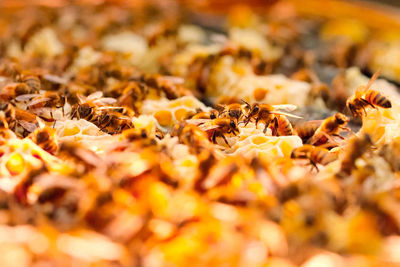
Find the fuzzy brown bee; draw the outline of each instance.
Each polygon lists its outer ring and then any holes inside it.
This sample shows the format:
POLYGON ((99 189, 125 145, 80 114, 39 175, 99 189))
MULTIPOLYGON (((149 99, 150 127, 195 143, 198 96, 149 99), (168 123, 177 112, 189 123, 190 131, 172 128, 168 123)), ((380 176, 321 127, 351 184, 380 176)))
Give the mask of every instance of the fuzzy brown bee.
POLYGON ((197 113, 194 115, 193 115, 191 119, 216 119, 218 116, 218 111, 214 110, 212 110, 208 112, 201 112, 197 113))
POLYGON ((16 97, 16 100, 26 102, 28 110, 32 111, 35 114, 43 118, 53 120, 53 109, 61 108, 63 115, 64 113, 64 107, 66 103, 66 97, 56 92, 47 91, 43 94, 27 94, 16 97), (50 115, 50 118, 47 117, 50 115))
POLYGON ((283 115, 276 115, 273 123, 274 124, 273 129, 273 135, 284 136, 289 136, 294 134, 294 131, 291 123, 287 117, 283 115))
POLYGON ((310 164, 316 168, 318 170, 317 164, 326 165, 333 161, 337 159, 337 155, 329 152, 326 148, 318 147, 310 145, 304 145, 301 147, 296 148, 292 151, 291 155, 291 159, 305 159, 309 160, 310 164))
POLYGON ((17 126, 21 126, 23 129, 23 133, 21 134, 25 137, 26 133, 30 133, 34 131, 38 126, 37 116, 25 110, 14 107, 12 104, 8 103, 3 103, 1 104, 0 105, 0 110, 4 112, 6 120, 8 123, 9 128, 14 131, 16 130, 17 126))
POLYGON ((218 118, 211 120, 203 119, 191 120, 187 120, 187 122, 193 124, 198 125, 200 129, 208 133, 214 143, 216 143, 216 137, 222 137, 227 145, 230 146, 225 136, 225 134, 237 134, 239 133, 239 129, 237 124, 236 121, 229 118, 218 118))
POLYGON ((58 144, 56 136, 55 131, 53 128, 45 127, 38 127, 34 132, 30 134, 30 138, 39 146, 44 150, 52 154, 56 153, 58 149, 58 144))
POLYGON ((252 105, 246 102, 246 107, 249 111, 244 122, 246 126, 252 119, 255 119, 256 128, 259 121, 262 121, 265 125, 263 132, 266 133, 268 127, 277 115, 282 115, 295 118, 302 118, 279 110, 283 110, 292 111, 297 107, 293 105, 278 105, 260 104, 256 103, 252 105))
POLYGON ((341 130, 350 131, 350 129, 344 126, 348 123, 349 120, 348 117, 341 113, 337 113, 333 116, 331 116, 324 120, 315 132, 313 136, 309 139, 308 143, 314 145, 327 143, 325 142, 330 141, 333 143, 337 143, 333 140, 332 136, 337 137, 344 139, 339 134, 341 130))
POLYGON ((101 130, 111 134, 121 133, 120 132, 126 129, 132 128, 134 127, 132 121, 129 117, 125 116, 124 117, 121 113, 114 111, 107 110, 103 110, 98 114, 97 118, 97 122, 95 123, 100 129, 101 130))
POLYGON ((346 101, 346 106, 352 113, 354 117, 360 117, 367 114, 366 109, 368 106, 374 108, 377 106, 383 108, 391 108, 392 106, 391 102, 388 98, 377 91, 370 89, 371 86, 375 81, 378 77, 381 71, 377 71, 370 79, 366 86, 359 86, 356 90, 355 94, 346 101))
POLYGON ((367 134, 363 134, 363 135, 359 137, 357 136, 353 136, 350 140, 349 138, 348 144, 344 152, 343 156, 341 160, 341 173, 348 175, 350 175, 352 170, 354 169, 354 165, 357 159, 361 157, 372 145, 372 141, 370 136, 367 134))
POLYGON ((26 84, 28 86, 31 93, 39 93, 39 92, 41 88, 41 82, 39 78, 37 76, 28 74, 22 74, 20 79, 22 83, 26 84))
POLYGON ((307 143, 310 138, 314 135, 316 131, 320 126, 322 122, 321 120, 314 120, 312 121, 307 121, 296 125, 295 127, 295 131, 297 135, 301 138, 303 143, 307 143))
POLYGON ((235 103, 224 106, 224 105, 217 106, 217 110, 218 108, 220 111, 220 115, 228 114, 228 117, 235 119, 237 123, 244 113, 243 105, 238 103, 235 103))
POLYGON ((97 116, 99 115, 99 110, 104 109, 120 109, 120 107, 104 106, 106 104, 112 104, 117 101, 113 98, 104 98, 102 92, 96 92, 86 97, 77 94, 79 102, 72 107, 70 114, 71 118, 84 119, 95 124, 98 120, 97 116))

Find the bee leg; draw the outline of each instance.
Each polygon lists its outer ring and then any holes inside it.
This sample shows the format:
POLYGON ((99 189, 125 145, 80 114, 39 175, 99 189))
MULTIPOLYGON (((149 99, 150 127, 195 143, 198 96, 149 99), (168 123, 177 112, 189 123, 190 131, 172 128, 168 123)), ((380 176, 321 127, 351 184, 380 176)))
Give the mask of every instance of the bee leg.
POLYGON ((265 126, 263 130, 263 132, 265 135, 268 128, 269 125, 267 124, 265 124, 265 126))
POLYGON ((216 143, 216 131, 214 131, 212 137, 212 142, 215 143, 216 143))
POLYGON ((272 134, 273 136, 277 136, 278 124, 278 119, 275 117, 274 116, 273 123, 273 129, 272 134))
POLYGON ((338 134, 333 134, 331 135, 339 138, 343 140, 345 139, 345 138, 338 134))
POLYGON ((221 136, 224 140, 226 144, 230 147, 231 147, 226 138, 224 134, 221 134, 221 136))
POLYGON ((375 105, 374 105, 368 101, 362 98, 361 97, 361 101, 367 106, 369 105, 370 106, 373 108, 376 108, 375 105))
POLYGON ((258 116, 255 122, 256 130, 257 128, 258 123, 259 119, 258 116))
POLYGON ((247 116, 244 122, 245 123, 244 126, 248 126, 246 125, 250 122, 250 118, 248 117, 247 116))
POLYGON ((310 159, 310 163, 312 166, 313 167, 317 170, 318 173, 319 171, 319 169, 317 165, 314 161, 310 159))

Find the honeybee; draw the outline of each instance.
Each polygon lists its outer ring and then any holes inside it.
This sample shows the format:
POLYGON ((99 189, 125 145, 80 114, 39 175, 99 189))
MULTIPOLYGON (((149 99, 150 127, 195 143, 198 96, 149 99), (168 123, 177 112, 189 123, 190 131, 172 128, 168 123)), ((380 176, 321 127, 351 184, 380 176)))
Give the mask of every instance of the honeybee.
POLYGON ((12 104, 8 103, 4 103, 0 104, 0 110, 4 112, 9 128, 14 131, 16 130, 17 126, 21 126, 24 130, 23 135, 25 136, 26 131, 27 132, 33 132, 38 126, 37 116, 27 111, 14 107, 12 104))
POLYGON ((239 129, 237 124, 236 121, 228 118, 215 118, 217 119, 209 120, 200 120, 202 119, 194 120, 187 120, 188 123, 192 123, 198 125, 200 129, 210 134, 211 134, 211 139, 213 143, 216 143, 216 137, 222 137, 225 143, 230 147, 230 145, 225 136, 225 134, 237 134, 239 133, 239 129))
POLYGON ((35 93, 37 92, 32 92, 29 87, 29 86, 24 83, 10 83, 6 85, 0 90, 0 99, 6 101, 10 101, 17 97, 17 96, 27 94, 35 93))
POLYGON ((209 147, 210 143, 207 133, 203 131, 198 127, 196 125, 190 124, 182 123, 180 124, 175 126, 172 132, 172 136, 178 136, 180 142, 187 145, 193 152, 197 154, 203 151, 204 149, 209 147))
POLYGON ((299 124, 295 126, 295 131, 298 136, 302 139, 303 144, 307 143, 310 138, 314 135, 316 131, 320 126, 322 122, 321 120, 316 120, 312 121, 307 121, 303 123, 299 124))
POLYGON ((346 148, 343 153, 343 155, 341 161, 341 172, 347 175, 350 175, 352 170, 354 167, 355 161, 363 155, 367 150, 369 148, 372 146, 372 142, 371 137, 367 134, 363 134, 363 135, 359 137, 355 135, 348 140, 348 144, 346 148))
POLYGON ((157 74, 144 74, 140 76, 140 80, 150 87, 155 89, 159 92, 163 92, 168 99, 175 99, 180 96, 187 95, 192 95, 189 91, 182 86, 184 81, 182 78, 173 76, 164 76, 157 74))
POLYGON ((64 115, 64 107, 66 103, 66 97, 61 95, 56 92, 47 91, 43 94, 27 94, 16 97, 16 101, 22 101, 27 103, 27 108, 37 115, 42 117, 46 117, 46 110, 50 115, 53 119, 53 108, 61 108, 64 115))
POLYGON ((108 109, 117 109, 120 107, 104 107, 105 104, 112 104, 117 101, 113 98, 104 98, 102 92, 98 91, 98 92, 93 93, 87 97, 81 95, 77 95, 79 103, 74 105, 71 110, 70 116, 73 118, 84 119, 90 122, 95 123, 97 122, 97 117, 100 107, 108 109))
POLYGON ((124 106, 133 108, 135 112, 139 111, 137 106, 139 102, 145 99, 149 92, 149 89, 147 85, 141 82, 131 81, 130 82, 117 85, 113 90, 114 91, 118 91, 120 96, 118 99, 118 104, 124 106))
POLYGON ((44 126, 41 127, 37 128, 34 132, 30 134, 30 137, 33 141, 35 143, 44 150, 52 154, 56 153, 58 149, 58 143, 56 138, 55 129, 48 127, 44 126))
POLYGON ((349 119, 348 117, 341 113, 336 113, 335 115, 331 116, 324 120, 315 132, 313 136, 309 139, 308 143, 313 145, 320 144, 325 144, 328 140, 334 142, 332 143, 336 143, 332 138, 332 136, 338 137, 342 139, 344 139, 343 137, 339 135, 340 131, 344 130, 346 131, 350 131, 350 129, 344 126, 348 123, 349 119))
POLYGON ((214 110, 212 110, 208 112, 199 112, 194 115, 193 115, 191 119, 216 119, 218 116, 218 111, 214 110))
POLYGON ((20 80, 22 83, 26 84, 29 88, 30 92, 34 93, 38 93, 40 91, 41 87, 41 82, 39 78, 37 76, 28 74, 22 74, 20 80))
POLYGON ((337 159, 337 155, 333 153, 330 153, 328 149, 311 145, 306 144, 301 147, 296 148, 292 151, 291 156, 292 159, 307 159, 313 167, 315 167, 317 171, 319 170, 317 164, 326 165, 333 161, 337 159))
POLYGON ((98 116, 97 117, 97 123, 95 123, 100 129, 100 130, 104 131, 108 133, 120 133, 122 130, 134 127, 132 121, 129 117, 125 116, 118 112, 109 110, 102 110, 98 116))
POLYGON ((143 139, 148 138, 148 135, 145 129, 141 129, 140 132, 138 129, 134 128, 129 128, 131 129, 124 130, 122 133, 123 137, 127 140, 132 141, 139 139, 143 139))
POLYGON ((64 142, 59 145, 58 155, 60 158, 71 159, 78 164, 80 164, 84 165, 85 169, 90 169, 102 166, 101 163, 102 162, 101 158, 96 155, 96 153, 78 143, 74 142, 64 142))
POLYGON ((227 113, 230 118, 234 118, 238 122, 239 120, 242 116, 244 112, 242 104, 237 103, 233 103, 225 106, 221 105, 220 105, 216 107, 220 110, 220 114, 222 115, 226 113, 227 113))
POLYGON ((15 137, 15 134, 9 129, 9 125, 6 119, 5 113, 2 111, 0 111, 0 145, 2 145, 4 140, 11 139, 9 138, 15 137))
POLYGON ((315 98, 319 96, 321 96, 326 101, 329 97, 330 93, 329 88, 326 84, 322 82, 313 70, 309 68, 303 68, 298 71, 292 75, 292 78, 298 80, 304 81, 310 83, 311 83, 311 90, 310 95, 315 98))
POLYGON ((277 115, 273 120, 273 124, 274 126, 272 135, 285 136, 293 135, 294 131, 292 125, 285 115, 277 115))
POLYGON ((391 108, 392 106, 391 101, 387 97, 382 95, 380 92, 370 89, 371 85, 373 84, 380 74, 380 70, 374 73, 374 74, 368 82, 366 86, 359 86, 356 90, 355 94, 346 101, 346 106, 352 113, 354 117, 361 117, 363 114, 366 115, 366 107, 371 106, 369 107, 376 108, 376 106, 383 108, 391 108))
POLYGON ((256 103, 251 106, 251 105, 245 101, 246 107, 249 111, 244 122, 246 126, 251 120, 251 119, 255 118, 255 122, 256 128, 259 121, 264 122, 265 126, 263 132, 266 133, 268 127, 275 117, 275 115, 283 115, 289 117, 298 118, 302 118, 279 110, 283 110, 292 111, 297 107, 289 104, 287 105, 278 105, 260 104, 256 103))

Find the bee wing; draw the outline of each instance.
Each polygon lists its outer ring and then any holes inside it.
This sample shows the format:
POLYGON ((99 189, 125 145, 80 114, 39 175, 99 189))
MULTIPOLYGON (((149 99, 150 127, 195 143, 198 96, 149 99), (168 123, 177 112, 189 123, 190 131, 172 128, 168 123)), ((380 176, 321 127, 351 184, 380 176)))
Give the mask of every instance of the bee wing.
POLYGON ((40 103, 45 102, 51 99, 51 98, 46 97, 42 97, 40 98, 39 98, 35 100, 35 99, 29 102, 28 106, 32 106, 37 104, 40 103))
POLYGON ((220 128, 220 126, 207 123, 205 124, 198 125, 199 129, 200 129, 204 131, 209 131, 215 129, 220 128))
POLYGON ((188 122, 186 123, 197 125, 205 124, 206 123, 211 121, 208 119, 189 119, 185 121, 188 122))
POLYGON ((40 96, 40 94, 22 94, 24 95, 20 95, 15 98, 15 100, 23 102, 25 101, 29 101, 31 99, 35 97, 40 96))
POLYGON ((214 42, 222 44, 227 43, 229 40, 225 35, 216 33, 212 33, 214 34, 211 34, 210 39, 214 42))
POLYGON ((297 106, 296 105, 288 104, 285 104, 281 105, 273 105, 271 106, 275 109, 281 110, 292 111, 297 109, 297 106))
POLYGON ((130 121, 132 121, 131 118, 124 116, 122 116, 118 118, 121 120, 130 121))
POLYGON ((376 71, 365 86, 363 85, 361 85, 356 88, 355 95, 359 97, 363 94, 362 93, 366 92, 372 85, 377 79, 381 73, 381 69, 377 70, 379 71, 376 71))
POLYGON ((93 93, 88 96, 87 95, 87 100, 93 100, 101 98, 103 96, 103 92, 99 91, 97 91, 93 93))
POLYGON ((270 113, 274 114, 283 115, 289 117, 300 119, 302 119, 302 117, 288 113, 280 111, 273 111, 270 113))
POLYGON ((365 90, 368 90, 377 79, 381 73, 381 69, 378 69, 373 75, 370 79, 365 87, 365 90))
POLYGON ((172 82, 176 84, 182 84, 184 83, 184 79, 180 77, 174 76, 163 76, 164 79, 172 82))
POLYGON ((45 120, 40 119, 42 118, 37 117, 36 119, 38 123, 39 128, 44 128, 46 125, 44 121, 45 120))
POLYGON ((105 106, 96 108, 98 110, 105 110, 118 109, 122 109, 122 107, 110 106, 105 106))
POLYGON ((103 104, 113 104, 118 101, 114 98, 109 97, 105 97, 103 98, 97 99, 93 102, 98 103, 99 103, 99 102, 103 104))
POLYGON ((87 98, 83 95, 79 94, 76 95, 80 103, 84 103, 85 102, 87 98))
POLYGON ((18 122, 19 126, 20 125, 26 130, 30 132, 31 132, 35 131, 38 127, 39 126, 35 123, 31 123, 26 121, 20 120, 18 122))
POLYGON ((303 125, 312 126, 317 126, 321 125, 324 120, 309 120, 311 121, 307 121, 301 122, 295 125, 297 126, 295 127, 300 126, 305 126, 303 125))
POLYGON ((44 74, 43 77, 44 79, 53 83, 60 84, 67 84, 68 82, 68 80, 64 78, 54 75, 48 74, 44 74))
POLYGON ((32 113, 36 114, 38 116, 47 117, 51 114, 52 108, 44 107, 40 108, 37 108, 32 110, 32 113))

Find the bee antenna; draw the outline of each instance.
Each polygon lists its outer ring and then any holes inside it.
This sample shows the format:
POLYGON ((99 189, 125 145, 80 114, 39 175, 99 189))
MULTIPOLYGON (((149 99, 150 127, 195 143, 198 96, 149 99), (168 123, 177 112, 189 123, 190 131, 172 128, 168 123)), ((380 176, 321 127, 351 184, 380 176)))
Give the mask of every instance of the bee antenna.
POLYGON ((247 102, 245 100, 241 99, 240 101, 246 105, 246 106, 251 107, 251 105, 247 102))

